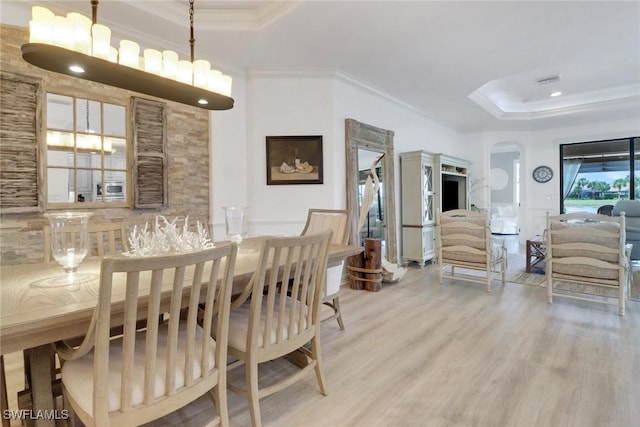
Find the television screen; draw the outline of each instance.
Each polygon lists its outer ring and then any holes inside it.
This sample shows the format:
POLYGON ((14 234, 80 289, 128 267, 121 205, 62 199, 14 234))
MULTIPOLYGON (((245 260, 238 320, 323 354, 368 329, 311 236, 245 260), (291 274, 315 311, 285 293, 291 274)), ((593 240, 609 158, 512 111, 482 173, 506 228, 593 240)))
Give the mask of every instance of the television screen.
POLYGON ((459 185, 457 181, 446 181, 446 180, 442 182, 442 210, 443 212, 459 208, 458 204, 459 202, 459 198, 458 193, 459 185))

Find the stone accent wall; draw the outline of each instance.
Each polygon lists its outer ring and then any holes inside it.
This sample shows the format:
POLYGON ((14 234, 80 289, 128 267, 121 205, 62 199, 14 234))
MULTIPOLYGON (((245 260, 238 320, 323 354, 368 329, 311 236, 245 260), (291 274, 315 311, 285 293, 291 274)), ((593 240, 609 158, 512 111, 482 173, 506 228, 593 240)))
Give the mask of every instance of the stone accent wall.
MULTIPOLYGON (((159 99, 167 104, 168 156, 168 206, 163 209, 125 209, 121 208, 87 209, 93 212, 91 222, 127 222, 138 223, 151 220, 159 213, 166 216, 189 215, 190 222, 200 221, 209 224, 209 155, 209 111, 159 99)), ((42 79, 43 93, 52 92, 77 96, 125 105, 129 108, 131 96, 153 99, 149 96, 42 70, 22 60, 20 46, 29 41, 27 28, 0 25, 0 70, 42 79)), ((43 262, 43 244, 42 225, 47 221, 41 213, 5 214, 0 217, 0 265, 36 262, 43 262)))

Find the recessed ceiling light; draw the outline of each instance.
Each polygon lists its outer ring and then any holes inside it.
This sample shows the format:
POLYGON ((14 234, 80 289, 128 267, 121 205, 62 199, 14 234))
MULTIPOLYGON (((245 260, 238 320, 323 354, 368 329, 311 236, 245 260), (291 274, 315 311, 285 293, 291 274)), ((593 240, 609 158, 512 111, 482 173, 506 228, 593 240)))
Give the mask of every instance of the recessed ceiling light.
POLYGON ((77 65, 71 65, 69 68, 69 70, 75 73, 83 73, 86 71, 81 66, 77 65))
POLYGON ((556 97, 562 95, 562 92, 561 91, 557 91, 550 94, 551 97, 556 97))
POLYGON ((198 102, 198 104, 203 105, 207 105, 208 103, 209 102, 205 99, 199 99, 198 102))

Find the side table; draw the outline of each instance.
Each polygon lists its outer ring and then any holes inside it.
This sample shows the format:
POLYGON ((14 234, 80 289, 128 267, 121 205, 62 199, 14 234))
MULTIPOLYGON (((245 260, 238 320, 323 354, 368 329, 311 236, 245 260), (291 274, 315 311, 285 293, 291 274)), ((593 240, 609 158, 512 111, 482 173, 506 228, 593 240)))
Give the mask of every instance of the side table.
POLYGON ((531 268, 537 265, 545 259, 546 251, 545 242, 542 236, 537 235, 532 238, 526 241, 526 272, 529 273, 531 272, 531 268))

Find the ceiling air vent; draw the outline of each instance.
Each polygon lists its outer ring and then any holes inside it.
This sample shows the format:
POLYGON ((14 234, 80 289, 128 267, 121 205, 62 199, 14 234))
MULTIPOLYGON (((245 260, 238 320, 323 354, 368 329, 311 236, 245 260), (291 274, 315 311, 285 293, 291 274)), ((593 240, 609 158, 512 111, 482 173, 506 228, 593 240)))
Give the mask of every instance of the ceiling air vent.
POLYGON ((536 80, 538 84, 542 85, 544 84, 548 84, 557 82, 560 80, 559 75, 553 75, 542 78, 540 78, 536 80))

